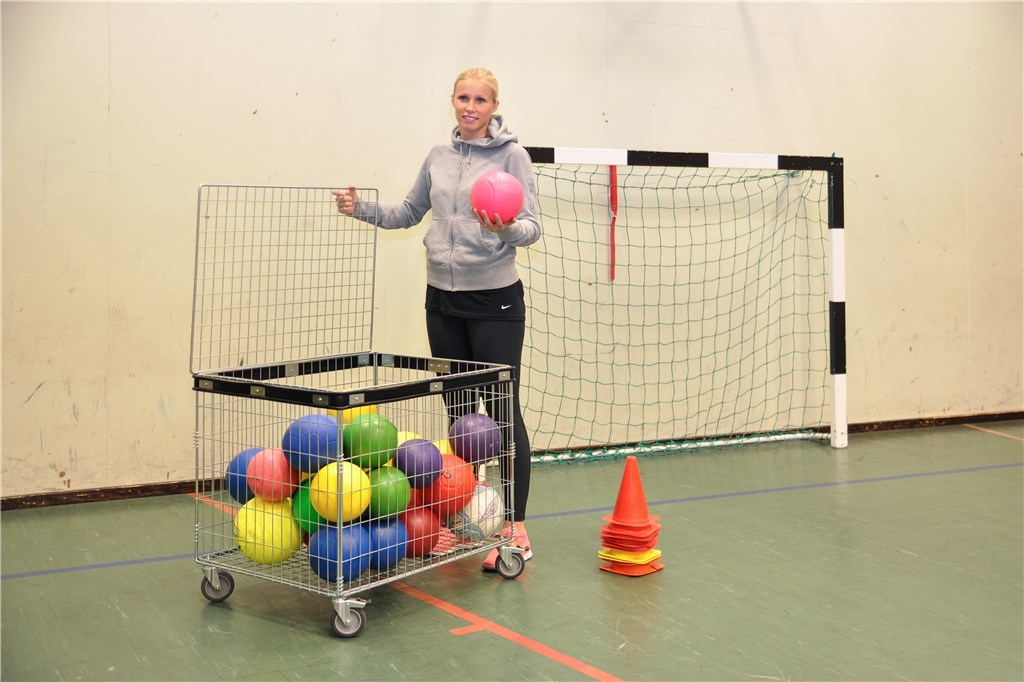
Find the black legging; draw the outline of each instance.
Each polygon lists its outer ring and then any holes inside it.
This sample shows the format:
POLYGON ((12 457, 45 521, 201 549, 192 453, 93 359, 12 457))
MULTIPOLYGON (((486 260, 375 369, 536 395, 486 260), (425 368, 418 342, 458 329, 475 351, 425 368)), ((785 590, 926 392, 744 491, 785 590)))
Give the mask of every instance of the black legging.
MULTIPOLYGON (((512 472, 509 471, 509 457, 500 457, 502 481, 513 480, 514 499, 509 500, 507 486, 505 505, 513 510, 512 520, 524 522, 530 485, 531 455, 528 433, 522 418, 519 395, 521 360, 525 331, 525 321, 488 320, 459 317, 427 310, 426 315, 426 326, 432 357, 509 365, 515 369, 513 382, 512 401, 514 413, 513 426, 514 454, 512 458, 512 472)), ((489 415, 500 423, 509 421, 504 415, 496 414, 495 403, 482 396, 489 415)))

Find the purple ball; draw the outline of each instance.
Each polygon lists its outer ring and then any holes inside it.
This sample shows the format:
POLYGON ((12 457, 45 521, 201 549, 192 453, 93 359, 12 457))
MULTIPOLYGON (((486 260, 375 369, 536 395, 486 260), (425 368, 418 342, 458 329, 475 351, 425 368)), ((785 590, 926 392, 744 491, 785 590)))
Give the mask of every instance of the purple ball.
POLYGON ((502 448, 502 437, 500 428, 494 420, 482 413, 473 412, 465 415, 456 420, 452 425, 449 432, 449 442, 454 453, 469 464, 476 464, 486 462, 499 456, 502 448))
POLYGON ((424 439, 414 438, 401 443, 397 448, 394 460, 395 467, 404 473, 412 488, 428 488, 440 474, 443 464, 440 451, 434 443, 424 439))

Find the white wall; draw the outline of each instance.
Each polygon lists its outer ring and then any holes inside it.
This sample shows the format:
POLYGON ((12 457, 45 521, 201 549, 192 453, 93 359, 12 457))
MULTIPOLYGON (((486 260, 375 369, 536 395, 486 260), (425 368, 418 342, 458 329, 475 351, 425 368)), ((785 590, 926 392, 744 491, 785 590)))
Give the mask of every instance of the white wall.
MULTIPOLYGON (((502 111, 525 144, 693 151, 730 151, 843 156, 846 172, 850 418, 852 423, 1022 410, 1024 224, 1022 220, 1022 3, 932 3, 34 3, 2 2, 3 247, 2 280, 2 496, 192 479, 194 403, 188 371, 196 186, 205 182, 377 186, 386 198, 402 197, 429 146, 445 139, 453 122, 447 100, 455 73, 470 65, 488 65, 502 81, 502 111)), ((424 354, 427 345, 420 327, 423 265, 419 231, 381 235, 376 347, 399 353, 424 354)))

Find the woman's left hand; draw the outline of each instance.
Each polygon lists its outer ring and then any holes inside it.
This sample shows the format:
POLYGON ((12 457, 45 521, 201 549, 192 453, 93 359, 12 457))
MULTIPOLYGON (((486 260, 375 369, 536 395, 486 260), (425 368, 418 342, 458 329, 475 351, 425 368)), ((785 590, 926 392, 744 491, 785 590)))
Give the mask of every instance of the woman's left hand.
POLYGON ((475 208, 471 210, 482 228, 491 232, 497 233, 505 229, 507 225, 501 221, 500 215, 495 214, 493 223, 487 213, 478 212, 475 208))

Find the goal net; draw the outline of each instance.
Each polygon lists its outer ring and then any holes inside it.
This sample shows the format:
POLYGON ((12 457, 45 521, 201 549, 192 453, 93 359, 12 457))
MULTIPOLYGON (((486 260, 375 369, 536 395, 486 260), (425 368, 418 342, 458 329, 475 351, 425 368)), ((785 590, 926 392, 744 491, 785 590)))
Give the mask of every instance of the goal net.
POLYGON ((834 447, 846 446, 844 316, 842 297, 842 160, 837 158, 691 154, 533 148, 544 240, 519 256, 527 291, 529 318, 522 372, 524 418, 532 434, 536 461, 635 454, 756 441, 801 438, 830 440, 834 447))

